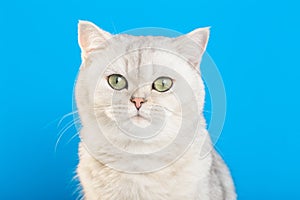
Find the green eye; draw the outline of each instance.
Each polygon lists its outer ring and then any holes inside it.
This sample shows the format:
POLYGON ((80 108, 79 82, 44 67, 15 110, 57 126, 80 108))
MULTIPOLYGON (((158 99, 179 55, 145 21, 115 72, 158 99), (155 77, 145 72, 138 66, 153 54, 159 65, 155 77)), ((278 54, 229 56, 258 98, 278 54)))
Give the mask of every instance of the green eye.
POLYGON ((160 92, 164 92, 168 90, 172 87, 173 83, 172 79, 168 77, 160 77, 156 79, 153 83, 153 89, 154 89, 160 92))
POLYGON ((113 89, 117 90, 121 90, 128 87, 127 82, 127 81, 122 75, 118 74, 113 74, 109 76, 108 77, 108 83, 113 89))

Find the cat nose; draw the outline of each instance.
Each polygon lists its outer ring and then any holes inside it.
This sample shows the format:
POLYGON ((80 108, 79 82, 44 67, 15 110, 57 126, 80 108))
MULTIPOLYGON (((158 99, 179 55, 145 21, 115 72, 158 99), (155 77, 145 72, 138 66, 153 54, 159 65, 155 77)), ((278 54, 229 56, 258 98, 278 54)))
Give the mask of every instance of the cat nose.
POLYGON ((146 101, 146 99, 145 98, 135 97, 133 98, 131 98, 130 101, 136 105, 134 106, 138 109, 136 110, 139 110, 143 102, 144 104, 146 101))

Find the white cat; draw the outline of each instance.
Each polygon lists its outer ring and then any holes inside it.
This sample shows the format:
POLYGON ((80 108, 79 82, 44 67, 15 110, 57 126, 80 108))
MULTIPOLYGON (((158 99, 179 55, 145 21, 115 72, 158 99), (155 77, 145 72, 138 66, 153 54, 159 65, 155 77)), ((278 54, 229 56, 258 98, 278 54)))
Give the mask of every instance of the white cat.
POLYGON ((112 35, 102 30, 92 23, 80 20, 78 28, 79 36, 79 43, 82 53, 82 63, 76 86, 76 102, 82 125, 80 133, 81 141, 79 148, 79 156, 80 160, 77 171, 82 188, 83 198, 87 200, 181 200, 186 199, 193 200, 236 200, 236 195, 234 185, 229 171, 218 153, 214 150, 207 132, 204 118, 202 114, 204 102, 204 85, 200 75, 199 66, 209 38, 209 28, 197 29, 185 35, 175 38, 151 36, 112 35))

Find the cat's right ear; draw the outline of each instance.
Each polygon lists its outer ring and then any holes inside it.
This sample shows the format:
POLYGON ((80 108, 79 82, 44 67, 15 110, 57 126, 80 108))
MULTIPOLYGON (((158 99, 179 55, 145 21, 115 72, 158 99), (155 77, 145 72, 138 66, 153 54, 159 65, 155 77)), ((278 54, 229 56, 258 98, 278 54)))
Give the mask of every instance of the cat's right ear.
POLYGON ((88 21, 84 21, 80 20, 78 24, 78 42, 81 49, 82 55, 82 59, 84 59, 87 57, 88 53, 92 52, 94 50, 99 49, 104 47, 104 43, 113 36, 109 33, 101 29, 94 24, 88 21))

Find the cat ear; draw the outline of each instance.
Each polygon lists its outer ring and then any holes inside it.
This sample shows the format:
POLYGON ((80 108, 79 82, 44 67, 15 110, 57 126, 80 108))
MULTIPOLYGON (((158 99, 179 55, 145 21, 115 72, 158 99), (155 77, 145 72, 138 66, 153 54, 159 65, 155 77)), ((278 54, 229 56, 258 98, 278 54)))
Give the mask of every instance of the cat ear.
POLYGON ((201 53, 203 54, 205 51, 208 43, 210 32, 210 27, 206 27, 204 28, 200 28, 196 29, 193 31, 187 34, 187 38, 188 37, 194 41, 200 48, 201 53))
POLYGON ((101 29, 94 24, 90 22, 86 21, 82 21, 80 20, 78 24, 78 42, 82 52, 82 57, 85 58, 88 53, 96 49, 98 49, 102 47, 105 42, 106 41, 112 37, 113 36, 109 33, 101 29))
POLYGON ((179 48, 180 52, 179 53, 183 55, 186 59, 187 58, 190 63, 196 67, 198 67, 201 61, 202 56, 206 49, 208 43, 210 31, 210 27, 205 27, 207 28, 199 28, 185 35, 181 36, 178 38, 180 47, 179 48))

